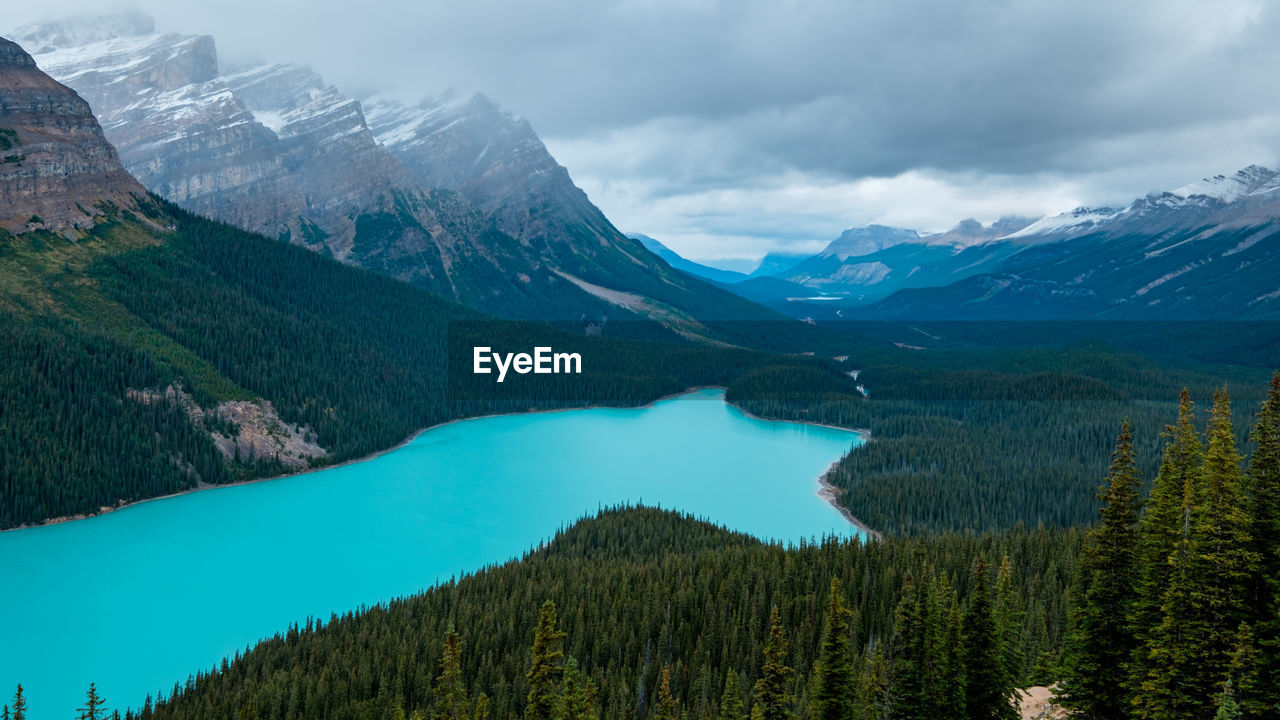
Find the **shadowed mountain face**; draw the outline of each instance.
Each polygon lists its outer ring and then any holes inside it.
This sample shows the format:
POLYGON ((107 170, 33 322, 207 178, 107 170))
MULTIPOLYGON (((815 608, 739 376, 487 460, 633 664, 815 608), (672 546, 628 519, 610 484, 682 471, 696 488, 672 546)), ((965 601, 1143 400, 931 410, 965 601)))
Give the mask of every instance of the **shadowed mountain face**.
POLYGON ((649 319, 685 335, 711 336, 700 323, 704 318, 778 319, 766 310, 677 273, 615 230, 550 155, 531 128, 479 95, 405 107, 381 101, 367 106, 343 95, 306 66, 288 65, 220 68, 211 37, 156 33, 151 19, 138 14, 43 23, 18 29, 13 36, 30 47, 41 68, 83 94, 102 121, 107 138, 118 147, 123 164, 154 192, 198 213, 309 248, 425 288, 441 296, 504 316, 601 324, 610 320, 649 319))
POLYGON ((0 37, 0 227, 13 234, 38 229, 60 231, 91 228, 106 202, 121 208, 131 208, 147 191, 124 170, 114 148, 108 143, 88 104, 72 90, 40 72, 32 58, 18 45, 0 37))

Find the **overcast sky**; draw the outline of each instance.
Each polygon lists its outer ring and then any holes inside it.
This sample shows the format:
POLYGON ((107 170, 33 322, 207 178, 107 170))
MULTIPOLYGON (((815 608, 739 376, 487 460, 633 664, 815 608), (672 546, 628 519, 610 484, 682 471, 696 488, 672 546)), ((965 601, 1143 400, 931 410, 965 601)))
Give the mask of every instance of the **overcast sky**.
MULTIPOLYGON (((648 233, 694 259, 753 257, 769 250, 815 251, 846 228, 875 222, 938 232, 969 216, 989 222, 1004 214, 1042 215, 1083 205, 1120 204, 1146 193, 1256 163, 1275 166, 1280 148, 1280 7, 1258 0, 1125 2, 1100 1, 736 0, 629 1, 577 0, 436 2, 415 0, 138 0, 162 31, 213 34, 223 57, 308 62, 350 96, 385 90, 409 96, 433 95, 445 89, 480 90, 530 122, 595 203, 624 231, 648 233)), ((82 0, 48 0, 5 9, 7 25, 104 5, 82 0)))

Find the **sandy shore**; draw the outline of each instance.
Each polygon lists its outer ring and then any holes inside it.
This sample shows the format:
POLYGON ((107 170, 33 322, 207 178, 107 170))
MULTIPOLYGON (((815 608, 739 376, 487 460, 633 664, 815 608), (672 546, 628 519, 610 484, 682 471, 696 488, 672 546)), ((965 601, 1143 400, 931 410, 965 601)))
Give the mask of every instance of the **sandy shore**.
MULTIPOLYGON (((715 386, 697 386, 657 398, 645 404, 636 406, 585 406, 497 413, 453 419, 417 430, 399 443, 368 455, 334 464, 302 469, 292 473, 215 485, 201 483, 197 486, 176 492, 129 502, 121 502, 113 506, 102 506, 98 512, 55 517, 38 523, 31 523, 0 530, 4 532, 40 527, 90 518, 126 508, 204 491, 273 481, 312 472, 328 470, 368 461, 403 448, 426 432, 462 422, 516 415, 540 414, 599 409, 647 409, 658 403, 702 390, 726 388, 715 386)), ((880 535, 863 524, 835 500, 835 488, 826 482, 826 472, 818 480, 820 487, 818 495, 838 509, 849 522, 878 540, 880 535)), ((865 435, 867 431, 855 430, 833 426, 789 420, 776 420, 758 417, 735 405, 736 409, 755 419, 773 422, 791 422, 831 428, 865 435)))

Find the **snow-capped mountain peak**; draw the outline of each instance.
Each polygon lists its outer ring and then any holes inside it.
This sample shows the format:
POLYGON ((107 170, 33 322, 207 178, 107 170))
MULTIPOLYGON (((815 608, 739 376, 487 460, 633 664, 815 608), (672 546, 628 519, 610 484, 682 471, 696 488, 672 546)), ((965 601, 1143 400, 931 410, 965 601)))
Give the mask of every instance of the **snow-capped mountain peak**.
POLYGON ((1278 180, 1280 173, 1258 165, 1251 165, 1230 176, 1220 174, 1185 185, 1173 191, 1174 194, 1184 198, 1203 196, 1214 198, 1224 202, 1233 202, 1241 197, 1280 187, 1278 180))

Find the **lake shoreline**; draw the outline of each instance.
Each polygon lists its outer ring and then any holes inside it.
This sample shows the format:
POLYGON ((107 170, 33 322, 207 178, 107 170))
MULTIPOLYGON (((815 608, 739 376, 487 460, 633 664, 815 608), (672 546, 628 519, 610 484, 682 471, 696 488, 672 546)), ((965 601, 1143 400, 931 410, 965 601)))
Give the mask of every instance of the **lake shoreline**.
MULTIPOLYGON (((416 440, 424 433, 458 423, 509 416, 605 409, 641 410, 650 408, 659 403, 704 390, 727 390, 722 386, 693 386, 682 391, 661 396, 642 405, 630 406, 582 406, 548 409, 537 409, 472 416, 450 420, 416 430, 403 440, 393 446, 356 458, 329 465, 302 469, 295 472, 216 485, 201 483, 194 487, 167 494, 101 507, 98 512, 55 517, 36 523, 30 523, 0 530, 0 533, 32 529, 93 518, 123 509, 200 492, 274 481, 310 473, 334 469, 369 461, 403 448, 416 440)), ((849 510, 838 503, 835 497, 836 488, 825 480, 831 468, 818 478, 819 485, 818 496, 837 509, 848 522, 871 537, 880 539, 881 535, 856 518, 849 510)), ((752 419, 771 422, 783 422, 823 427, 868 436, 870 432, 818 423, 809 423, 797 420, 784 420, 759 417, 736 405, 725 403, 752 419)))
MULTIPOLYGON (((843 458, 843 456, 831 464, 825 472, 817 478, 818 488, 816 494, 840 513, 846 521, 870 538, 882 540, 883 536, 855 516, 850 509, 842 505, 837 499, 838 488, 826 479, 843 458)), ((864 442, 870 440, 870 429, 855 429, 820 423, 807 422, 800 420, 784 420, 758 416, 738 406, 726 401, 726 403, 753 419, 770 422, 785 422, 833 429, 853 433, 860 436, 864 442)), ((690 388, 689 392, 701 388, 690 388)))

